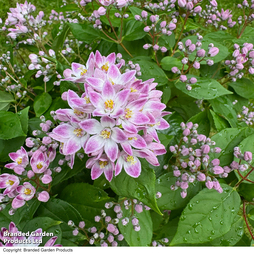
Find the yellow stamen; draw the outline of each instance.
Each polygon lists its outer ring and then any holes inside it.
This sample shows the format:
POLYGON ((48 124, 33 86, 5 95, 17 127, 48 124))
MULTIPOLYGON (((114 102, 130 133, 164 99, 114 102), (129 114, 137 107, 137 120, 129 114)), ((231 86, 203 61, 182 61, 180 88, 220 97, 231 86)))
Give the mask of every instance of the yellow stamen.
POLYGON ((134 140, 132 139, 137 140, 137 138, 135 137, 129 137, 128 140, 134 140))
POLYGON ((86 100, 86 104, 89 104, 90 102, 90 101, 89 97, 85 96, 84 99, 86 100))
POLYGON ((126 161, 131 163, 131 165, 137 164, 136 163, 136 161, 135 161, 133 156, 128 156, 126 159, 126 161))
POLYGON ((125 118, 128 119, 132 117, 133 113, 129 108, 126 108, 125 111, 125 118))
POLYGON ((10 180, 9 179, 6 183, 7 185, 11 185, 11 187, 14 183, 14 181, 10 180))
POLYGON ((109 68, 109 62, 107 62, 100 68, 103 70, 107 72, 109 68))
POLYGON ((110 81, 112 85, 116 85, 115 84, 111 78, 109 78, 109 82, 110 81))
POLYGON ((16 162, 20 165, 22 162, 22 158, 20 157, 16 159, 16 162))
POLYGON ((104 104, 106 109, 108 109, 112 110, 114 106, 114 104, 113 100, 110 99, 106 101, 105 102, 104 104))
POLYGON ((24 192, 25 195, 30 195, 32 191, 30 190, 32 189, 26 188, 24 192))
POLYGON ((39 162, 36 166, 37 166, 37 169, 41 169, 43 167, 43 163, 39 162))
POLYGON ((86 74, 87 73, 87 69, 86 69, 82 67, 78 68, 78 69, 82 70, 81 71, 80 75, 82 76, 86 74))
POLYGON ((131 92, 137 92, 137 90, 133 88, 131 88, 131 92))
POLYGON ((108 161, 99 161, 99 164, 101 169, 104 168, 106 168, 104 167, 108 165, 108 161))
POLYGON ((81 137, 82 135, 82 131, 84 131, 80 128, 76 128, 76 130, 75 128, 73 132, 77 137, 81 137))
POLYGON ((111 134, 110 131, 104 130, 102 131, 100 136, 104 138, 105 139, 109 139, 111 134))
POLYGON ((79 116, 83 116, 85 113, 76 109, 73 110, 75 111, 73 111, 75 115, 79 116))

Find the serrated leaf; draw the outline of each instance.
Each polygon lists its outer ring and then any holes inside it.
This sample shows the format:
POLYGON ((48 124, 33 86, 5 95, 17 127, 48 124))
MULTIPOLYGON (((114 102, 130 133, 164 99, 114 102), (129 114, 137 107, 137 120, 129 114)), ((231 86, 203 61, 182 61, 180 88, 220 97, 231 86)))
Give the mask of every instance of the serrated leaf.
POLYGON ((211 110, 209 110, 210 113, 212 117, 214 125, 217 131, 220 131, 226 128, 230 127, 228 123, 225 119, 221 117, 211 110))
POLYGON ((140 22, 135 20, 131 20, 127 22, 124 32, 123 38, 128 41, 132 41, 136 40, 141 39, 146 36, 146 32, 144 32, 144 25, 140 22))
POLYGON ((149 79, 153 78, 156 80, 154 81, 158 83, 158 86, 163 85, 165 85, 168 81, 168 79, 166 75, 162 69, 154 62, 148 60, 149 58, 136 57, 131 60, 135 63, 138 63, 140 66, 142 75, 138 77, 144 81, 149 79))
POLYGON ((210 130, 210 123, 207 114, 207 110, 205 110, 192 117, 187 121, 189 122, 196 123, 198 124, 198 128, 197 130, 199 134, 203 134, 207 136, 209 136, 210 130))
POLYGON ((173 172, 171 172, 161 176, 157 179, 155 187, 157 192, 159 192, 163 195, 157 201, 158 207, 162 210, 175 210, 184 207, 189 202, 191 198, 197 194, 202 188, 202 185, 198 182, 193 183, 195 184, 190 184, 187 194, 186 198, 183 199, 180 194, 181 193, 181 189, 175 190, 171 190, 171 186, 174 185, 177 180, 177 178, 173 176, 173 172))
POLYGON ((254 82, 252 82, 252 80, 244 78, 243 79, 239 79, 235 82, 230 83, 227 85, 232 86, 236 93, 243 97, 247 99, 254 99, 254 82))
POLYGON ((36 115, 36 117, 38 117, 42 115, 50 106, 52 102, 52 98, 50 94, 46 93, 44 93, 40 95, 35 98, 34 104, 34 108, 36 115))
POLYGON ((197 194, 189 203, 183 211, 181 215, 179 223, 177 232, 175 236, 170 245, 175 245, 183 243, 192 243, 190 244, 204 243, 208 241, 211 241, 223 235, 229 231, 234 220, 237 214, 240 207, 241 201, 239 194, 231 187, 225 184, 220 184, 223 189, 223 193, 219 193, 215 190, 204 189, 197 194))
MULTIPOLYGON (((171 71, 172 67, 176 67, 181 70, 183 65, 180 59, 173 57, 169 56, 164 57, 161 61, 161 65, 164 70, 171 71)), ((184 67, 184 69, 185 71, 188 67, 186 64, 184 67)))
POLYGON ((175 84, 176 88, 180 90, 184 93, 196 99, 209 100, 228 94, 233 94, 229 90, 225 89, 220 83, 213 79, 206 78, 202 78, 192 75, 187 74, 188 79, 192 77, 196 77, 197 81, 196 83, 191 85, 192 89, 193 90, 188 91, 186 88, 186 84, 182 82, 179 81, 175 82, 175 84))
POLYGON ((28 114, 30 106, 29 108, 29 106, 19 112, 17 113, 21 123, 22 128, 25 134, 27 134, 28 128, 28 118, 29 120, 28 114))
POLYGON ((237 116, 236 112, 232 106, 231 104, 232 104, 229 98, 226 97, 228 96, 222 96, 215 99, 208 101, 210 102, 212 106, 214 111, 226 119, 230 124, 233 128, 237 127, 237 116))
POLYGON ((0 139, 7 140, 18 137, 23 136, 25 136, 25 134, 22 129, 21 123, 17 115, 11 112, 0 111, 0 139))
POLYGON ((156 195, 155 188, 155 175, 153 170, 149 168, 146 168, 142 167, 142 171, 140 176, 138 178, 134 178, 126 174, 127 173, 123 170, 117 177, 114 177, 110 183, 110 185, 113 191, 120 196, 126 197, 129 198, 135 198, 139 200, 151 208, 158 213, 161 214, 161 213, 157 205, 155 195, 156 195))

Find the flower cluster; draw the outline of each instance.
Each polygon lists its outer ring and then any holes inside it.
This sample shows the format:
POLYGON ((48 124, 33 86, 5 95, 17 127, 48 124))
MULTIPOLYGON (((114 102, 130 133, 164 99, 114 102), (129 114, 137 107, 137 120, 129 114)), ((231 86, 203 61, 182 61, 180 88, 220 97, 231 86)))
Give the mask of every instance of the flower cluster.
MULTIPOLYGON (((47 202, 51 196, 49 196, 50 184, 53 179, 51 174, 55 172, 58 173, 62 170, 59 166, 51 170, 50 167, 50 163, 53 162, 56 156, 56 148, 58 147, 58 143, 54 141, 48 136, 44 136, 42 139, 30 137, 26 139, 26 146, 32 149, 28 152, 22 147, 18 151, 10 153, 9 156, 13 162, 6 164, 5 167, 13 170, 15 174, 4 173, 0 175, 0 189, 4 189, 3 193, 0 196, 1 210, 5 208, 7 204, 11 203, 12 208, 9 212, 10 214, 14 214, 15 210, 25 205, 25 203, 33 198, 37 198, 40 202, 47 202), (35 183, 33 185, 29 182, 35 183)), ((44 132, 44 135, 51 128, 52 122, 48 120, 46 122, 42 116, 43 121, 40 125, 42 129, 42 132, 37 130, 33 132, 35 136, 44 132)), ((72 158, 66 158, 66 162, 72 158)), ((63 163, 61 165, 65 162, 62 160, 63 163)))
POLYGON ((238 17, 238 24, 240 25, 244 22, 246 25, 251 23, 254 19, 254 11, 253 13, 254 5, 254 1, 252 0, 250 4, 249 3, 247 0, 243 0, 242 4, 238 4, 237 6, 239 9, 243 9, 244 13, 243 11, 243 17, 241 16, 238 17))
POLYGON ((111 216, 107 215, 107 210, 101 210, 101 214, 94 217, 94 221, 96 225, 85 229, 86 223, 82 220, 77 227, 72 220, 67 223, 73 228, 73 235, 76 236, 80 232, 86 235, 86 237, 90 245, 99 245, 104 247, 111 246, 115 247, 125 238, 119 231, 119 224, 126 226, 131 223, 134 231, 140 231, 141 227, 140 227, 138 218, 137 214, 143 213, 143 210, 150 210, 150 208, 145 205, 141 202, 135 199, 124 199, 118 203, 109 202, 105 203, 105 208, 110 209, 114 211, 116 216, 112 218, 111 216), (126 215, 126 211, 128 211, 130 216, 123 216, 126 215))
POLYGON ((66 69, 63 74, 66 80, 74 83, 83 84, 85 92, 79 98, 78 94, 71 90, 63 94, 62 98, 66 100, 71 108, 69 109, 58 109, 55 116, 61 123, 48 135, 52 138, 62 143, 60 151, 62 154, 74 156, 82 148, 87 155, 91 157, 87 162, 86 166, 91 169, 91 173, 92 179, 97 179, 103 172, 109 182, 113 179, 114 172, 116 176, 121 172, 122 168, 132 177, 138 177, 141 172, 141 164, 138 157, 144 158, 150 163, 155 166, 159 165, 158 161, 156 156, 166 153, 165 147, 160 142, 156 130, 168 129, 169 125, 162 117, 170 113, 161 111, 166 107, 160 100, 162 92, 155 90, 157 84, 150 80, 144 81, 135 78, 136 70, 128 70, 124 73, 119 72, 124 62, 116 64, 116 55, 113 53, 106 57, 102 56, 97 50, 96 54, 91 53, 86 65, 76 63, 72 63, 72 69, 66 69), (141 130, 144 136, 141 136, 141 130))
POLYGON ((206 25, 212 25, 216 28, 218 28, 222 30, 226 30, 228 28, 226 27, 232 28, 236 23, 236 22, 232 20, 232 15, 230 10, 225 10, 225 12, 222 8, 220 12, 217 7, 218 5, 216 0, 210 0, 210 4, 208 5, 206 5, 206 10, 204 10, 198 15, 206 20, 206 25))
POLYGON ((253 103, 251 103, 247 106, 249 107, 243 106, 242 109, 241 113, 237 115, 237 116, 239 120, 244 122, 248 125, 253 125, 254 123, 254 107, 253 103))
POLYGON ((221 168, 219 159, 210 159, 212 153, 220 153, 221 151, 220 147, 215 147, 215 142, 208 138, 202 134, 198 134, 197 131, 198 125, 191 122, 186 123, 188 124, 180 123, 183 131, 183 136, 180 141, 179 145, 170 146, 170 151, 175 155, 176 161, 172 167, 174 176, 178 178, 174 186, 170 186, 174 190, 181 188, 181 195, 184 199, 186 197, 189 184, 196 180, 201 182, 205 182, 206 187, 209 189, 216 189, 219 193, 223 191, 217 179, 217 177, 223 178, 227 177, 231 170, 228 166, 222 167, 221 168))
MULTIPOLYGON (((42 242, 42 230, 43 229, 39 228, 32 232, 28 232, 29 234, 28 238, 26 237, 28 234, 23 232, 19 231, 14 222, 10 222, 8 230, 4 227, 1 228, 0 235, 0 247, 4 247, 2 246, 9 247, 38 247, 42 242)), ((56 241, 58 237, 54 236, 48 240, 45 244, 44 246, 47 247, 53 247, 51 246, 58 247, 63 246, 59 244, 55 244, 56 241)))
POLYGON ((30 13, 33 13, 36 9, 36 7, 30 3, 29 4, 26 0, 25 3, 20 5, 18 2, 16 8, 10 8, 10 13, 8 13, 8 17, 5 22, 5 26, 1 28, 3 29, 1 30, 6 30, 8 26, 15 26, 15 28, 8 28, 9 34, 7 35, 13 39, 16 39, 20 34, 24 34, 34 30, 36 31, 39 28, 45 25, 46 22, 43 19, 44 15, 44 11, 40 11, 38 15, 35 17, 30 13))
POLYGON ((254 74, 254 53, 253 44, 251 43, 244 43, 243 46, 239 46, 238 44, 234 44, 234 49, 235 49, 232 55, 233 59, 231 60, 226 60, 225 63, 230 69, 230 71, 229 75, 234 83, 237 79, 241 79, 245 74, 254 74))

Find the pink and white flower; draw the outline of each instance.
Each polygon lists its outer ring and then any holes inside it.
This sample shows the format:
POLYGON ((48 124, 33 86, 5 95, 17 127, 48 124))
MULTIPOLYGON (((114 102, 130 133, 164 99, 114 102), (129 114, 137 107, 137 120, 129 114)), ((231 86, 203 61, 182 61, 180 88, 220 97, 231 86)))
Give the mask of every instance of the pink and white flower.
POLYGON ((88 140, 86 144, 84 149, 85 153, 89 154, 94 152, 104 147, 104 150, 109 159, 114 162, 117 158, 119 149, 117 144, 123 142, 127 140, 125 133, 119 128, 115 126, 115 120, 107 116, 101 117, 101 123, 94 119, 83 120, 80 124, 80 126, 83 130, 92 135, 88 140))
POLYGON ((5 165, 6 168, 13 169, 15 173, 21 175, 23 171, 24 171, 26 167, 29 163, 28 155, 26 151, 22 146, 21 149, 16 152, 13 152, 9 154, 9 157, 14 161, 13 163, 9 163, 5 165))

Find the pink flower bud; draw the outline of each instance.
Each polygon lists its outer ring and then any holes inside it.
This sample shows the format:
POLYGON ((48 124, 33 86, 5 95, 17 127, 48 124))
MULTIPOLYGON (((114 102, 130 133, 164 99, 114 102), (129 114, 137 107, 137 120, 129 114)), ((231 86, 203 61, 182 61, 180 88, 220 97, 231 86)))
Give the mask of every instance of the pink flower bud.
POLYGON ((221 174, 225 171, 224 170, 223 168, 219 166, 215 166, 213 169, 214 174, 221 174))
POLYGON ((145 11, 142 11, 141 14, 142 18, 146 19, 148 15, 149 14, 145 11))
POLYGON ((244 160, 247 161, 252 161, 252 153, 248 151, 247 151, 245 152, 244 153, 244 160))
POLYGON ((167 21, 163 21, 160 23, 160 27, 163 28, 165 27, 167 23, 165 22, 167 21))
POLYGON ((185 75, 181 75, 180 78, 181 83, 182 82, 186 82, 187 80, 187 76, 185 75))
POLYGON ((31 178, 35 175, 33 171, 31 170, 30 169, 27 173, 27 177, 30 179, 31 178))
POLYGON ((207 181, 205 184, 208 189, 212 189, 213 187, 213 182, 211 181, 207 181))
POLYGON ((189 83, 191 84, 195 84, 197 81, 198 80, 194 77, 192 77, 191 79, 190 77, 189 83))
POLYGON ((197 57, 204 57, 206 53, 207 52, 203 49, 201 49, 197 51, 197 57))
POLYGON ((104 7, 100 7, 98 10, 98 14, 101 16, 105 15, 106 13, 106 9, 104 7))
POLYGON ((200 69, 200 63, 196 61, 195 61, 193 65, 194 68, 196 69, 200 69))
POLYGON ((50 184, 48 183, 52 182, 52 177, 50 175, 46 174, 45 173, 41 179, 42 183, 46 184, 50 184))
POLYGON ((202 7, 200 6, 198 6, 194 8, 194 12, 196 13, 200 13, 202 11, 202 7))
POLYGON ((192 2, 188 2, 186 5, 186 9, 188 10, 192 10, 193 8, 194 7, 192 2))
POLYGON ((141 213, 143 210, 143 206, 139 204, 136 204, 135 207, 135 209, 137 213, 141 213))
POLYGON ((187 41, 186 39, 185 46, 187 47, 191 45, 192 43, 190 39, 188 39, 187 41))
POLYGON ((178 4, 180 8, 181 6, 183 9, 186 5, 186 0, 178 0, 178 4))
POLYGON ((196 45, 195 44, 191 44, 188 48, 189 51, 192 52, 196 49, 196 45))
POLYGON ((212 47, 211 49, 210 47, 208 54, 212 57, 216 56, 219 52, 219 49, 216 47, 212 47))
POLYGON ((179 69, 176 67, 172 67, 171 70, 174 74, 175 73, 179 72, 179 69))
POLYGON ((204 173, 199 173, 197 177, 197 180, 202 182, 206 180, 206 177, 204 173))
POLYGON ((50 197, 48 192, 47 191, 44 191, 40 192, 38 196, 38 200, 42 202, 47 202, 48 201, 50 197))
POLYGON ((217 7, 217 3, 216 0, 212 0, 211 2, 210 0, 210 3, 213 7, 217 7))

